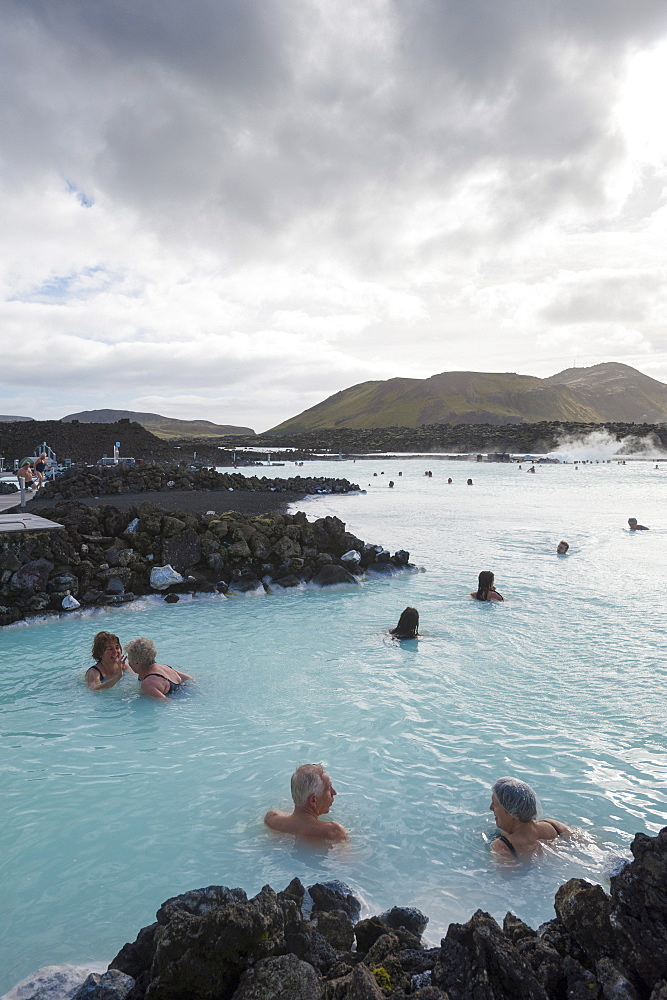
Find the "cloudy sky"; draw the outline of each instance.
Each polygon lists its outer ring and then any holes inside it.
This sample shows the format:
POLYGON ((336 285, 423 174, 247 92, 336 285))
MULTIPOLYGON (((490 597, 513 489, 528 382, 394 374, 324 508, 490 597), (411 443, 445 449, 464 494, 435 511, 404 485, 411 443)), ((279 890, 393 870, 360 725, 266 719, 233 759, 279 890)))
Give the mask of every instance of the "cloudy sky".
POLYGON ((425 377, 447 370, 511 371, 546 376, 568 367, 619 359, 667 382, 667 115, 667 4, 660 0, 195 0, 3 0, 0 15, 1 190, 0 265, 0 412, 47 419, 90 408, 132 409, 267 428, 341 389, 370 378, 425 377))

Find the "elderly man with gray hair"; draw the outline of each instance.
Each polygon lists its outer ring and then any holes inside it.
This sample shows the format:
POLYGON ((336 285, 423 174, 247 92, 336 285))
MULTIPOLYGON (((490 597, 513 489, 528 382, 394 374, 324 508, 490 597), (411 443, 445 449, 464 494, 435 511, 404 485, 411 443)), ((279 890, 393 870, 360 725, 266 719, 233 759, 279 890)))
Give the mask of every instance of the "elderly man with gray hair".
POLYGON ((265 815, 264 822, 271 829, 280 833, 287 833, 303 837, 314 837, 334 842, 347 840, 347 833, 344 827, 333 821, 320 821, 319 817, 329 812, 337 793, 326 770, 319 764, 306 764, 298 767, 291 778, 291 791, 294 807, 292 814, 272 809, 265 815))
POLYGON ((499 856, 528 858, 540 848, 541 843, 554 841, 558 838, 570 838, 573 832, 564 824, 558 821, 549 819, 539 820, 537 798, 535 792, 527 783, 512 777, 502 777, 493 784, 490 808, 494 815, 500 835, 492 842, 492 848, 499 856))

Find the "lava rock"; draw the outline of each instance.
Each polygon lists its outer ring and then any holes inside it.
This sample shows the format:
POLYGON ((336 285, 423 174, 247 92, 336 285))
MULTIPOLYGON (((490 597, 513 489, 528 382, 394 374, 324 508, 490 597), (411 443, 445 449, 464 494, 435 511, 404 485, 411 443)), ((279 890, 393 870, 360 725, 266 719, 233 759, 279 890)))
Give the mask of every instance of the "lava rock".
POLYGON ((347 584, 358 585, 357 581, 351 573, 346 569, 339 565, 323 565, 312 577, 312 582, 321 587, 330 586, 340 584, 347 584))
POLYGON ((300 960, 293 955, 285 955, 260 960, 256 965, 243 973, 238 987, 233 995, 232 1000, 302 1000, 319 1000, 322 994, 321 979, 312 966, 300 960))

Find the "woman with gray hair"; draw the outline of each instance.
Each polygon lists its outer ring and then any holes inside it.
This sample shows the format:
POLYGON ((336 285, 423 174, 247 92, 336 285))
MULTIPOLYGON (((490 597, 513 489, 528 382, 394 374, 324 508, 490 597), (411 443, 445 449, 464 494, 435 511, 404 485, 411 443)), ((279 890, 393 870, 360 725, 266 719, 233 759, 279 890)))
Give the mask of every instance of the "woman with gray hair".
POLYGON ((125 651, 130 667, 139 677, 142 693, 157 700, 166 701, 168 696, 177 691, 186 680, 192 679, 190 675, 178 671, 166 665, 157 665, 156 660, 157 653, 154 643, 149 638, 141 637, 130 641, 126 646, 125 651))
POLYGON ((563 823, 552 819, 537 820, 537 797, 531 786, 521 780, 510 777, 502 777, 493 784, 490 808, 494 815, 500 834, 492 843, 492 848, 498 855, 508 857, 530 856, 539 848, 541 843, 555 840, 559 837, 569 838, 573 832, 563 823))

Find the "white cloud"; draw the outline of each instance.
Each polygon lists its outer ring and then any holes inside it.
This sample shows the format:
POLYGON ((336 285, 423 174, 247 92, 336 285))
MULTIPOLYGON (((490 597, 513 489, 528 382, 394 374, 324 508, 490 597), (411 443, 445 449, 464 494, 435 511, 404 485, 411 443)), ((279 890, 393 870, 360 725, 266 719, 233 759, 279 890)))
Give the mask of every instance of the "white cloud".
POLYGON ((242 409, 244 422, 262 429, 357 381, 462 368, 549 374, 570 363, 574 344, 586 341, 591 360, 639 359, 642 370, 667 374, 664 326, 665 129, 663 112, 667 11, 660 0, 611 5, 559 0, 549 6, 518 0, 492 6, 477 0, 349 3, 343 18, 334 0, 177 0, 158 6, 111 0, 104 4, 8 0, 0 15, 1 97, 6 117, 0 178, 4 225, 0 226, 0 377, 4 386, 0 409, 54 417, 85 407, 135 408, 132 399, 154 398, 168 414, 228 422, 227 405, 242 409), (49 385, 37 396, 23 393, 26 380, 41 385, 46 366, 49 385))

